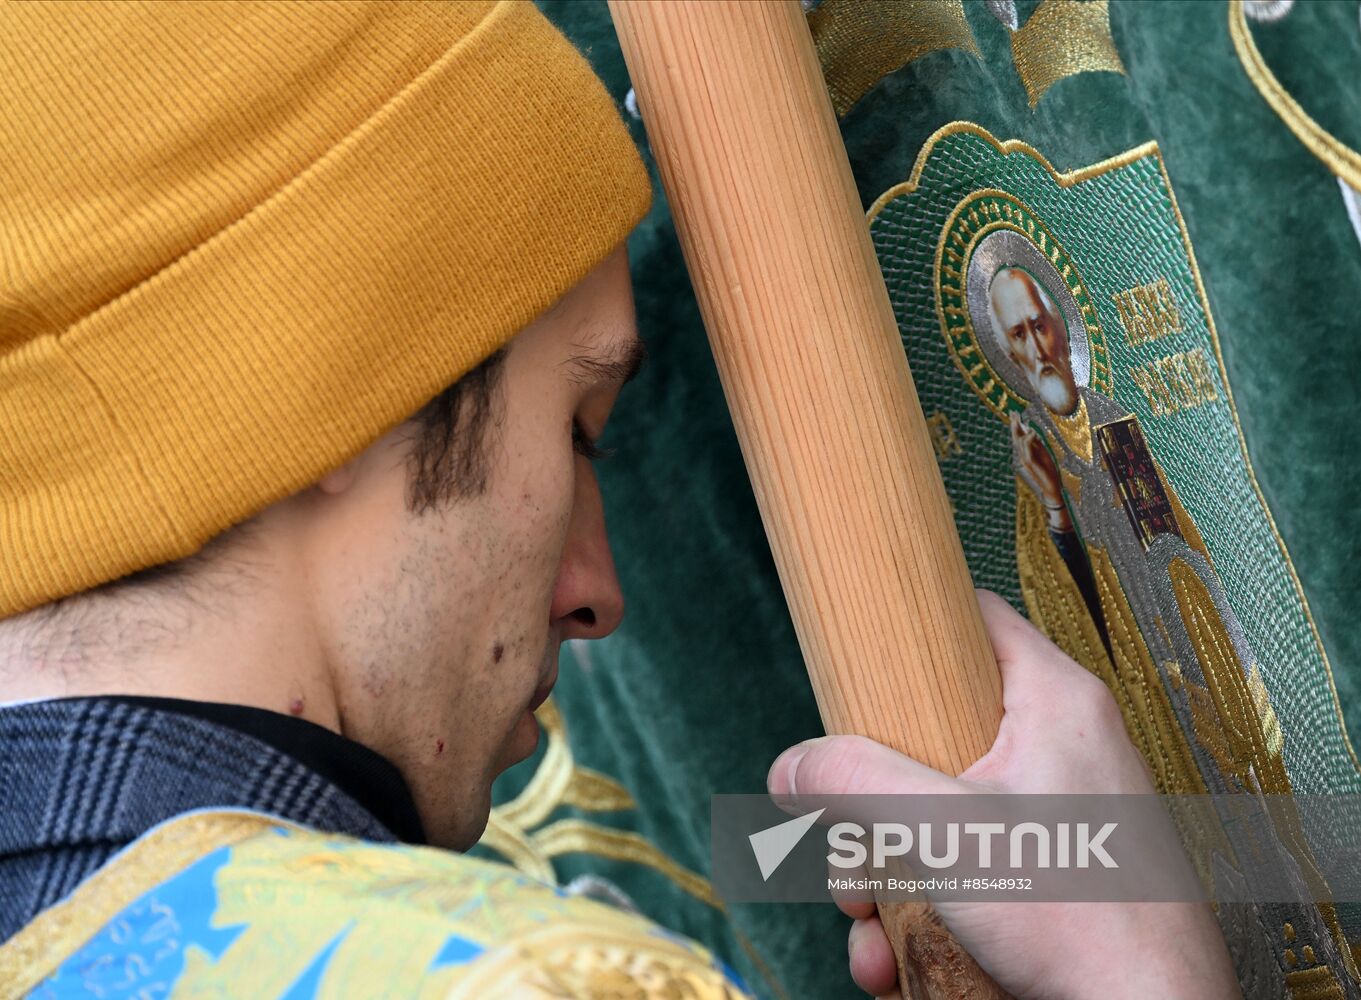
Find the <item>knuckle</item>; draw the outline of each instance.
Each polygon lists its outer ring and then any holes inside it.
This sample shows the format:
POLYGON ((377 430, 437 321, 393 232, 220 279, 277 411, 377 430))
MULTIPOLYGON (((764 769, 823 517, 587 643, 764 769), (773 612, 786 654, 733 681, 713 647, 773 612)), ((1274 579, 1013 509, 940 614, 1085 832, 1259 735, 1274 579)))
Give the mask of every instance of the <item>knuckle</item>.
POLYGON ((861 736, 839 736, 830 739, 810 751, 798 767, 797 784, 799 794, 827 794, 845 790, 855 785, 867 759, 878 746, 873 741, 861 736))

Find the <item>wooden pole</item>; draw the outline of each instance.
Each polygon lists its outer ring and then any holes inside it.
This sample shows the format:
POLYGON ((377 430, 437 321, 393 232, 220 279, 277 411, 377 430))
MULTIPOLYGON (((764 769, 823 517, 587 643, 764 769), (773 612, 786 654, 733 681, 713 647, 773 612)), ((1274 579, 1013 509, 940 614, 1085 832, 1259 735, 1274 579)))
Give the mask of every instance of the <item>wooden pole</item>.
MULTIPOLYGON (((655 155, 815 694, 828 732, 865 734, 948 773, 958 774, 991 747, 1001 716, 1000 681, 854 182, 809 32, 797 0, 610 0, 610 8, 655 155)), ((980 998, 1004 995, 956 944, 927 906, 881 907, 897 955, 905 994, 923 998, 980 998)))

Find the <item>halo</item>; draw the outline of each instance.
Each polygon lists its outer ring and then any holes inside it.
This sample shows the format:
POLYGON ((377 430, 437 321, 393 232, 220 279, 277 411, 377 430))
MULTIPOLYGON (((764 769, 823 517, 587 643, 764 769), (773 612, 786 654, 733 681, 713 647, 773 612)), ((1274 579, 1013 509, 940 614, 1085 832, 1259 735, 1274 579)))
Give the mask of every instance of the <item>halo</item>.
POLYGON ((1090 344, 1080 310, 1069 288, 1063 282, 1056 268, 1023 233, 1009 229, 996 229, 978 241, 970 258, 966 276, 965 293, 971 320, 978 335, 979 345, 994 370, 1014 394, 1029 401, 1032 390, 1028 381, 1006 352, 996 335, 989 306, 991 283, 998 272, 1006 267, 1026 271, 1057 307, 1065 325, 1071 359, 1072 374, 1077 385, 1084 387, 1089 384, 1091 367, 1090 344))
POLYGON ((1068 336, 1074 381, 1109 395, 1111 388, 1109 357, 1093 303, 1072 260, 1028 206, 1006 192, 985 189, 968 196, 956 208, 943 228, 936 261, 937 311, 952 358, 970 386, 1000 418, 1029 406, 1032 387, 993 334, 988 295, 993 277, 1001 268, 1016 267, 1026 271, 1045 290, 1062 316, 1068 336))

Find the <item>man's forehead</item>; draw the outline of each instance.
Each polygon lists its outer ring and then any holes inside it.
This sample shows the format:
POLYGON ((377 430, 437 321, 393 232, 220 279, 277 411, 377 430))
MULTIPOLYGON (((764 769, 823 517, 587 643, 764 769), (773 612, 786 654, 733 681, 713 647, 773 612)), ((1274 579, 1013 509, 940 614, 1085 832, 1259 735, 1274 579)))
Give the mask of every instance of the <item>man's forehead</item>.
POLYGON ((1008 325, 1012 325, 1008 321, 1036 315, 1043 306, 1044 293, 1024 271, 1008 270, 997 275, 992 284, 991 297, 998 315, 1008 325))

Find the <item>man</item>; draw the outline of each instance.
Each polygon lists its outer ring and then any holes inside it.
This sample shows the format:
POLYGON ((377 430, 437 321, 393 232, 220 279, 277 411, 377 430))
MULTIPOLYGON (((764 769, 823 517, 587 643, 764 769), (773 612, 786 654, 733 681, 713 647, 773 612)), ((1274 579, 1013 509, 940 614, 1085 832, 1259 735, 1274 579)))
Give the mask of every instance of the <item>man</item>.
MULTIPOLYGON (((623 615, 590 459, 619 391, 641 362, 622 241, 648 205, 646 176, 609 99, 572 47, 528 4, 8 5, 0 9, 6 269, 0 325, 0 738, 6 747, 0 807, 0 992, 44 996, 215 992, 235 996, 398 996, 739 995, 729 975, 702 949, 628 916, 459 855, 485 825, 492 779, 536 746, 534 709, 552 689, 559 643, 607 635, 623 615)), ((977 771, 1005 788, 1025 774, 1070 780, 1033 763, 1063 745, 1034 739, 1100 721, 1113 738, 1090 752, 1115 788, 1145 789, 1143 772, 1108 709, 1076 667, 995 603, 988 614, 1008 676, 1008 735, 977 771), (1072 709, 1058 727, 1025 711, 1039 696, 1072 709)), ((870 744, 829 740, 799 750, 797 793, 877 773, 907 791, 925 770, 870 744)), ((1114 915, 1131 941, 1196 945, 1201 986, 1222 987, 1222 945, 1203 910, 1181 907, 1179 917, 1114 915)), ((1012 990, 1043 989, 1059 974, 966 912, 957 919, 969 945, 1012 990)), ((881 985, 882 939, 862 946, 881 985)), ((793 756, 771 778, 795 793, 793 756)), ((1143 961, 1150 983, 1177 964, 1143 961)), ((1021 918, 983 908, 984 922, 1021 918)))
MULTIPOLYGON (((1013 387, 1032 400, 1023 415, 1011 412, 1012 451, 1017 476, 1043 508, 1046 532, 1083 603, 1069 615, 1089 615, 1102 641, 1091 665, 1124 703, 1126 716, 1163 791, 1170 794, 1240 793, 1288 796, 1292 790, 1283 762, 1280 732, 1255 657, 1227 599, 1204 542, 1147 445, 1138 420, 1102 394, 1076 384, 1067 322, 1041 280, 1022 266, 1003 266, 994 273, 988 291, 988 319, 995 345, 1023 375, 1026 385, 1013 387)), ((1257 920, 1243 921, 1240 907, 1222 907, 1221 915, 1240 965, 1260 967, 1243 978, 1277 982, 1274 991, 1286 988, 1274 956, 1308 937, 1310 950, 1332 969, 1341 995, 1354 995, 1355 964, 1332 905, 1258 905, 1257 920), (1288 923, 1294 930, 1284 945, 1269 932, 1288 923)), ((1228 824, 1230 840, 1205 840, 1192 847, 1202 878, 1216 886, 1216 897, 1251 897, 1246 888, 1261 865, 1246 860, 1266 854, 1273 872, 1289 872, 1301 899, 1326 899, 1329 894, 1297 817, 1282 814, 1261 844, 1244 823, 1228 824)))

